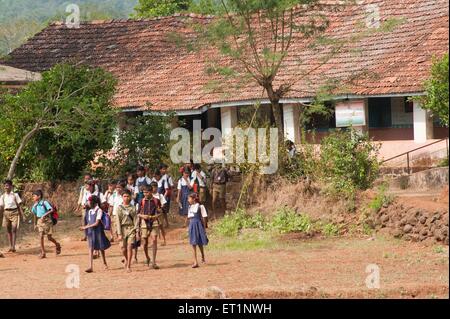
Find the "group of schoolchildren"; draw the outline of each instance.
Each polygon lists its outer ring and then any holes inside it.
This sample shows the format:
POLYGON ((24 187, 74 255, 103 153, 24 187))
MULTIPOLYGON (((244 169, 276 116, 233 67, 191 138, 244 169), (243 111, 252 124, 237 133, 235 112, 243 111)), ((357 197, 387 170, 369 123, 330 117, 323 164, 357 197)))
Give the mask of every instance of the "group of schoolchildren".
MULTIPOLYGON (((133 258, 137 262, 138 248, 142 246, 146 260, 145 264, 154 269, 160 269, 156 262, 158 239, 161 235, 163 241, 162 245, 166 245, 165 230, 170 226, 168 217, 174 185, 172 177, 167 173, 168 167, 162 163, 154 172, 152 178, 148 176, 144 167, 138 167, 135 174, 128 174, 126 179, 118 181, 112 180, 108 182, 108 189, 102 194, 90 174, 85 174, 85 185, 80 191, 78 204, 82 211, 82 225, 80 229, 85 232, 85 237, 81 240, 87 240, 89 245, 89 268, 85 271, 89 273, 93 271, 93 261, 100 252, 105 268, 108 268, 104 251, 111 247, 111 242, 119 241, 122 250, 124 267, 130 273, 133 258), (149 244, 152 244, 152 256, 149 255, 149 244), (108 218, 111 222, 110 226, 104 220, 108 218), (110 232, 110 239, 106 236, 105 231, 110 232)), ((197 166, 184 166, 181 171, 182 175, 178 182, 176 201, 179 205, 179 214, 185 217, 185 226, 189 225, 189 237, 193 250, 194 262, 192 268, 199 267, 197 256, 197 246, 201 252, 202 262, 205 262, 203 246, 208 245, 208 239, 206 234, 207 222, 207 212, 201 198, 200 185, 206 185, 206 174, 197 166)))
MULTIPOLYGON (((158 238, 162 237, 163 241, 162 245, 166 245, 165 230, 170 226, 168 217, 174 187, 173 178, 167 173, 168 167, 162 163, 155 172, 149 177, 144 167, 138 167, 135 174, 128 174, 127 178, 119 181, 113 180, 109 181, 106 192, 101 192, 99 185, 89 173, 84 176, 84 184, 80 190, 78 205, 81 212, 81 225, 80 230, 84 232, 83 241, 87 241, 89 249, 89 266, 86 270, 87 274, 93 272, 93 261, 101 256, 105 269, 108 268, 105 251, 111 247, 111 242, 119 241, 123 256, 122 262, 127 272, 131 272, 132 258, 137 262, 138 247, 142 247, 146 259, 145 264, 153 269, 160 269, 156 262, 158 238), (149 244, 152 244, 152 256, 149 255, 149 244)), ((204 190, 206 183, 206 174, 202 171, 200 166, 190 163, 183 166, 180 170, 181 176, 178 182, 176 201, 179 207, 179 214, 185 218, 185 226, 189 227, 189 241, 193 248, 193 268, 199 267, 197 256, 197 246, 200 251, 202 262, 205 262, 204 246, 208 244, 208 238, 206 234, 207 222, 207 214, 205 206, 206 197, 204 190)), ((55 223, 53 216, 56 209, 55 205, 44 199, 42 189, 32 192, 33 204, 31 210, 34 217, 34 224, 40 235, 41 249, 40 258, 46 258, 44 243, 45 237, 56 246, 56 255, 61 254, 61 245, 52 236, 55 223)), ((13 193, 13 185, 11 181, 5 181, 4 193, 0 198, 0 208, 3 212, 3 224, 7 229, 10 242, 10 252, 16 252, 15 246, 17 230, 23 214, 21 206, 22 201, 17 193, 13 193)))

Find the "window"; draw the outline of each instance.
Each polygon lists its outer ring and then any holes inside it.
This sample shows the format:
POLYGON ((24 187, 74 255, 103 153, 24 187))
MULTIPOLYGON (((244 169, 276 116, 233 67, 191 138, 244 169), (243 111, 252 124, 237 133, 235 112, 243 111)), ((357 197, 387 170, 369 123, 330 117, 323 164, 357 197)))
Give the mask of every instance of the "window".
POLYGON ((409 100, 407 99, 409 98, 405 98, 404 106, 405 112, 406 113, 412 113, 413 111, 413 102, 409 100))

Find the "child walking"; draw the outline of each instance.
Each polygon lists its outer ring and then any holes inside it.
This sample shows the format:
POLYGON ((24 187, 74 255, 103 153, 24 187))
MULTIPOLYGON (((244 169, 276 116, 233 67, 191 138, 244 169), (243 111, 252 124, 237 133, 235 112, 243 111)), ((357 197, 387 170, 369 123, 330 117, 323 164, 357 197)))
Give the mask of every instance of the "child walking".
MULTIPOLYGON (((177 197, 177 202, 179 206, 179 215, 183 216, 187 216, 188 214, 189 207, 188 196, 192 188, 190 181, 190 178, 191 172, 188 168, 183 171, 183 175, 180 179, 179 178, 177 190, 178 188, 177 197)), ((184 225, 187 226, 187 224, 184 225)))
POLYGON ((88 202, 89 209, 86 213, 86 226, 80 227, 80 230, 85 231, 86 233, 89 249, 89 268, 84 271, 88 273, 92 273, 93 269, 94 251, 100 251, 104 266, 105 270, 108 269, 105 252, 112 245, 106 236, 104 230, 104 226, 102 222, 102 218, 104 213, 100 206, 101 205, 99 196, 92 195, 89 199, 88 202))
POLYGON ((4 194, 0 196, 0 212, 4 211, 3 212, 3 225, 7 230, 8 238, 10 246, 9 252, 16 253, 16 243, 17 233, 20 224, 20 220, 23 219, 23 212, 21 206, 22 201, 18 194, 13 192, 13 182, 10 180, 5 180, 4 185, 4 194))
MULTIPOLYGON (((161 216, 168 225, 168 215, 167 217, 168 212, 166 208, 167 201, 166 196, 168 192, 169 188, 169 184, 168 184, 167 180, 163 179, 159 169, 156 169, 154 173, 154 177, 153 178, 152 183, 156 183, 156 194, 153 195, 156 196, 157 194, 162 195, 160 196, 164 198, 164 203, 162 203, 163 207, 162 208, 162 216, 161 216)), ((160 233, 161 234, 163 239, 163 243, 162 246, 166 246, 165 228, 164 223, 160 223, 159 225, 160 233)))
POLYGON ((205 259, 204 248, 209 242, 206 232, 207 224, 207 213, 205 207, 199 203, 199 198, 197 193, 190 193, 188 196, 189 207, 188 211, 187 220, 189 220, 189 237, 190 243, 193 248, 193 252, 194 262, 192 268, 199 268, 197 257, 197 245, 201 253, 202 261, 205 264, 205 259))
POLYGON ((131 272, 131 264, 133 257, 133 245, 136 240, 136 231, 138 227, 139 218, 138 218, 136 210, 136 206, 132 205, 131 202, 132 198, 130 190, 124 190, 122 195, 123 203, 118 206, 115 218, 116 218, 117 229, 118 239, 121 243, 122 252, 125 258, 125 267, 127 272, 131 272))
POLYGON ((168 173, 168 165, 166 164, 160 164, 159 169, 161 175, 161 179, 168 185, 168 189, 166 190, 164 195, 166 200, 166 204, 163 206, 164 214, 165 228, 169 228, 168 213, 169 215, 170 209, 171 199, 172 195, 172 191, 174 187, 173 179, 172 178, 168 173))
POLYGON ((140 219, 140 237, 143 242, 144 252, 147 259, 147 264, 149 267, 151 262, 153 269, 159 269, 156 263, 157 245, 157 241, 161 224, 159 220, 160 217, 163 212, 162 208, 165 202, 165 197, 157 192, 158 187, 157 183, 153 182, 152 181, 151 186, 146 186, 144 190, 144 197, 139 207, 138 216, 140 219), (149 256, 148 251, 149 237, 152 241, 152 247, 153 257, 152 262, 149 256))
POLYGON ((56 255, 59 255, 61 252, 61 245, 54 239, 52 235, 53 231, 53 222, 51 216, 53 209, 49 203, 43 199, 43 194, 42 190, 38 190, 34 192, 33 191, 32 196, 34 204, 32 207, 33 216, 35 228, 39 231, 40 239, 40 244, 41 252, 39 256, 40 259, 46 258, 46 254, 45 250, 44 241, 45 236, 47 236, 47 239, 51 242, 56 246, 56 255))
MULTIPOLYGON (((110 180, 108 183, 108 188, 106 192, 103 194, 104 198, 101 202, 105 203, 105 208, 107 212, 110 217, 112 223, 114 221, 112 212, 113 212, 114 205, 115 193, 117 183, 118 182, 114 180, 110 180)), ((115 238, 116 238, 114 225, 112 224, 111 227, 110 233, 111 237, 110 242, 114 242, 115 238)))

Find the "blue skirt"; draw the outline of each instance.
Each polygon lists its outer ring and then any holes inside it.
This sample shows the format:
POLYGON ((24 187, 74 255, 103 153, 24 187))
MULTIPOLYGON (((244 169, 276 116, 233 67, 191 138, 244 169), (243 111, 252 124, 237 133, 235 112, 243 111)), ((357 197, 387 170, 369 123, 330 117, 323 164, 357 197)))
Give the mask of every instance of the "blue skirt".
POLYGON ((100 224, 99 226, 92 228, 87 229, 87 240, 90 248, 96 250, 106 250, 111 247, 111 244, 109 240, 105 234, 103 225, 100 224))
POLYGON ((189 230, 189 234, 190 244, 193 245, 198 245, 205 246, 207 245, 209 241, 206 234, 204 227, 200 219, 196 218, 192 218, 191 220, 190 218, 189 230))

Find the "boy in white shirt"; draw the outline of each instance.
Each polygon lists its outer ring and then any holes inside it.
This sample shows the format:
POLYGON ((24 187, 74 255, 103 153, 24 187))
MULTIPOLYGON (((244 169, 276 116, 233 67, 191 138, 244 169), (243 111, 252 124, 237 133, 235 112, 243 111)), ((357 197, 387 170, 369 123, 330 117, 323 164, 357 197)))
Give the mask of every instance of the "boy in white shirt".
POLYGON ((9 252, 16 252, 15 245, 16 245, 17 231, 20 225, 20 221, 23 217, 23 212, 21 206, 22 201, 18 194, 13 192, 13 184, 11 180, 6 180, 4 183, 4 194, 0 196, 0 212, 3 211, 3 225, 7 230, 10 247, 9 252))

